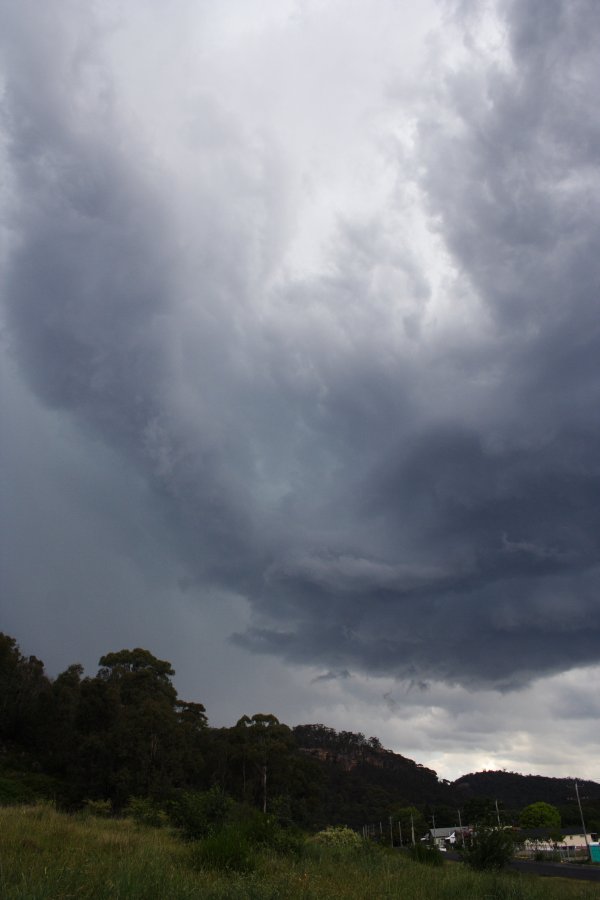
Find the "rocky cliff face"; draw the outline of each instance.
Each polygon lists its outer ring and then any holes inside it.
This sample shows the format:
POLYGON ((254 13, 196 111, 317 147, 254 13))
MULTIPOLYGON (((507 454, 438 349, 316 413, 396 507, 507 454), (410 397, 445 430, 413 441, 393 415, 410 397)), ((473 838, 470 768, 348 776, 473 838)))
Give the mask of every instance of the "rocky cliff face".
POLYGON ((438 779, 435 772, 409 759, 384 748, 358 747, 343 751, 331 747, 323 746, 304 747, 299 746, 300 752, 320 761, 335 765, 345 771, 351 771, 362 764, 392 771, 399 771, 409 769, 415 769, 422 773, 438 779))

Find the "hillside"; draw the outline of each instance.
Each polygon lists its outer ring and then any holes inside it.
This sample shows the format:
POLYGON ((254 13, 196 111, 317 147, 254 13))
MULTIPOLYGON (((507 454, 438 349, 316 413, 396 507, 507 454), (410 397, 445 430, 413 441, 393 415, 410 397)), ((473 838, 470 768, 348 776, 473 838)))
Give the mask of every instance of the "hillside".
POLYGON ((449 784, 438 780, 436 772, 410 759, 383 747, 377 738, 366 738, 364 734, 345 731, 339 732, 320 723, 293 727, 293 734, 300 753, 317 763, 322 781, 320 813, 324 821, 341 821, 359 828, 364 823, 386 820, 393 809, 409 805, 445 808, 454 804, 454 792, 449 784))
MULTIPOLYGON (((558 806, 565 827, 579 826, 580 814, 576 802, 574 779, 521 774, 502 771, 486 771, 467 774, 451 783, 438 778, 435 771, 383 747, 377 738, 346 731, 338 732, 322 724, 296 726, 292 731, 300 754, 318 763, 321 782, 319 813, 327 821, 343 821, 358 827, 363 823, 384 820, 393 809, 414 805, 424 811, 429 821, 434 813, 439 826, 455 824, 458 807, 467 813, 475 800, 486 798, 497 801, 507 821, 518 822, 518 813, 524 807, 539 800, 558 806)), ((589 827, 597 830, 600 819, 600 783, 582 780, 578 784, 589 827)))
MULTIPOLYGON (((484 771, 461 776, 452 786, 461 806, 468 808, 469 802, 482 798, 490 798, 497 800, 507 820, 518 821, 518 811, 530 804, 540 801, 545 801, 557 807, 560 813, 563 828, 581 829, 581 814, 577 802, 574 778, 555 778, 538 775, 530 775, 501 771, 484 771)), ((600 830, 600 783, 588 780, 577 781, 587 829, 596 832, 600 830)))
MULTIPOLYGON (((243 717, 232 727, 210 728, 203 704, 181 700, 171 680, 174 672, 170 663, 141 648, 111 652, 100 658, 98 674, 85 677, 81 666, 74 663, 52 680, 46 674, 41 660, 23 655, 14 638, 0 633, 0 804, 49 797, 68 810, 80 808, 87 800, 108 802, 118 814, 133 798, 149 798, 160 803, 173 802, 183 794, 218 789, 234 801, 273 811, 282 819, 308 828, 343 823, 360 829, 364 824, 384 822, 409 805, 418 808, 424 830, 435 820, 438 826, 455 825, 459 808, 467 819, 480 797, 497 800, 510 820, 517 820, 519 809, 539 799, 560 806, 563 824, 578 823, 573 780, 502 772, 471 773, 452 783, 439 778, 434 770, 383 747, 378 739, 359 732, 339 731, 319 723, 290 727, 271 714, 259 713, 243 717)), ((581 781, 582 799, 590 827, 600 828, 600 783, 581 781)))
MULTIPOLYGON (((465 800, 474 797, 492 797, 503 803, 508 808, 518 808, 539 801, 543 801, 556 805, 570 804, 576 800, 574 778, 556 778, 538 775, 526 775, 503 771, 486 771, 467 774, 454 781, 453 786, 465 800)), ((600 782, 579 780, 578 785, 581 796, 589 800, 600 800, 600 782)))

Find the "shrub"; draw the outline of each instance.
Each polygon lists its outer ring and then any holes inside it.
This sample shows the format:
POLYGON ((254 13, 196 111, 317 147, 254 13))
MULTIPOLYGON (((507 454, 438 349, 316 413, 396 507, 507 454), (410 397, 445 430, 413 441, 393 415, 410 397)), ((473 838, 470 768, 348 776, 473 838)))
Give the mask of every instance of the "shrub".
POLYGON ((83 803, 83 812, 93 816, 102 817, 109 817, 112 813, 112 803, 108 800, 86 799, 83 803))
POLYGON ((39 799, 54 800, 61 792, 63 786, 59 780, 39 772, 9 771, 4 770, 0 775, 0 804, 8 805, 34 802, 39 799))
POLYGON ((244 831, 239 825, 227 825, 196 844, 193 850, 193 860, 196 867, 214 869, 220 871, 232 871, 242 873, 249 873, 256 869, 255 852, 244 831))
POLYGON ((151 798, 135 797, 130 797, 128 803, 124 810, 126 816, 133 819, 137 824, 154 827, 163 827, 169 824, 169 818, 166 812, 156 803, 151 798))
POLYGON ((266 815, 253 807, 238 805, 231 813, 231 821, 239 827, 249 844, 259 847, 272 850, 278 853, 299 853, 304 844, 304 836, 300 830, 294 826, 282 827, 275 815, 266 815))
POLYGON ((345 826, 328 826, 327 828, 315 834, 311 840, 314 844, 336 848, 358 849, 362 846, 363 840, 359 834, 353 830, 345 826))
POLYGON ((514 848, 512 834, 503 828, 482 826, 477 829, 471 847, 467 846, 461 851, 464 861, 474 869, 483 870, 501 870, 513 856, 514 848))
POLYGON ((204 837, 221 826, 230 818, 234 805, 232 800, 221 788, 214 786, 207 792, 182 792, 175 797, 169 805, 169 814, 172 824, 181 830, 185 838, 195 840, 204 837))
POLYGON ((26 803, 31 802, 36 799, 36 795, 31 789, 16 778, 2 774, 0 777, 0 804, 5 805, 26 803))

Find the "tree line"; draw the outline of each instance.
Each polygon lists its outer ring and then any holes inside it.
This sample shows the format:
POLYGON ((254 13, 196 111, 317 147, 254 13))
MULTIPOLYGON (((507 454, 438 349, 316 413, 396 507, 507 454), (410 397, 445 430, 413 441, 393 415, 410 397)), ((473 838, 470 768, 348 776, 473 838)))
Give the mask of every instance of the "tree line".
POLYGON ((311 828, 342 823, 360 829, 364 823, 404 816, 406 829, 410 820, 422 833, 435 821, 439 826, 456 824, 457 805, 478 801, 437 778, 436 772, 383 748, 377 738, 316 724, 289 727, 270 713, 247 714, 231 727, 211 728, 203 704, 180 699, 172 680, 175 673, 170 663, 141 648, 126 649, 102 655, 96 675, 86 676, 81 665, 73 664, 53 679, 47 676, 42 660, 23 654, 14 638, 0 632, 0 802, 20 801, 44 794, 69 810, 91 802, 106 802, 117 813, 135 798, 147 798, 162 805, 182 796, 215 790, 239 803, 276 815, 280 820, 311 828))

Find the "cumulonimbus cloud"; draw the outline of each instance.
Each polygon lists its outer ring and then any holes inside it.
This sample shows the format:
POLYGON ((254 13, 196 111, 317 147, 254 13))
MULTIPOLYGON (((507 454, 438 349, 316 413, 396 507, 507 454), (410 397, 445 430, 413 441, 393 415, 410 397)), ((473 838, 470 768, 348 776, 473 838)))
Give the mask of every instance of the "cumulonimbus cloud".
POLYGON ((126 115, 98 24, 88 11, 44 12, 46 29, 33 29, 26 21, 27 2, 3 14, 8 64, 3 99, 9 181, 4 225, 11 236, 4 288, 7 331, 22 374, 39 397, 122 452, 151 483, 174 536, 173 545, 199 586, 217 583, 248 597, 256 621, 234 640, 246 647, 344 673, 348 670, 510 687, 547 673, 599 661, 600 467, 598 290, 600 286, 598 162, 600 119, 597 109, 599 11, 592 1, 495 4, 496 47, 462 5, 452 27, 469 27, 472 50, 451 67, 430 65, 416 97, 412 157, 397 161, 398 179, 408 179, 452 267, 452 277, 434 279, 407 230, 393 189, 375 217, 347 217, 328 246, 326 263, 309 277, 286 269, 286 234, 293 231, 293 196, 285 148, 223 107, 216 88, 195 101, 195 115, 170 136, 179 152, 161 159, 126 115))

